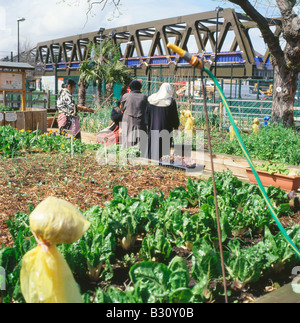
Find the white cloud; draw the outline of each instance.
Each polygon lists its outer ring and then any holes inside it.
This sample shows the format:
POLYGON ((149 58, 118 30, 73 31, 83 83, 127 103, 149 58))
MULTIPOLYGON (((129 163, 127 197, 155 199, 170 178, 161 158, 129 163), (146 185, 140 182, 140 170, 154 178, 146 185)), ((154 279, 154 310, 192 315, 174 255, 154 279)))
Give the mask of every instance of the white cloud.
POLYGON ((125 5, 125 0, 121 8, 121 15, 115 19, 114 18, 111 22, 109 21, 112 17, 111 12, 106 12, 106 19, 108 25, 122 26, 156 20, 191 14, 203 11, 203 6, 197 2, 197 5, 194 1, 172 0, 174 1, 167 0, 161 1, 145 0, 139 1, 131 0, 127 0, 125 5))
POLYGON ((71 7, 65 4, 57 4, 57 0, 39 1, 41 0, 24 0, 22 1, 12 0, 5 4, 6 20, 7 21, 5 33, 1 33, 0 56, 1 57, 3 52, 7 52, 14 51, 16 54, 17 44, 17 18, 21 16, 26 18, 26 21, 20 23, 20 43, 25 41, 32 43, 34 47, 38 42, 72 35, 77 33, 81 33, 83 29, 85 21, 85 8, 71 7))
POLYGON ((96 31, 100 27, 111 28, 115 28, 138 23, 192 14, 213 10, 218 5, 218 1, 206 0, 207 1, 191 0, 142 0, 138 1, 134 0, 123 0, 120 16, 112 17, 113 7, 111 6, 106 7, 104 11, 101 11, 101 6, 94 6, 93 13, 86 21, 87 4, 87 0, 67 0, 64 2, 61 0, 11 0, 4 2, 0 8, 0 31, 1 35, 0 52, 0 57, 2 57, 4 52, 8 55, 12 50, 16 54, 17 46, 17 18, 21 16, 26 18, 25 22, 20 23, 20 35, 21 43, 26 40, 35 46, 38 42, 96 31), (3 12, 6 19, 1 19, 3 12), (67 5, 73 1, 73 6, 67 5), (2 31, 4 26, 5 32, 2 31))
MULTIPOLYGON (((56 3, 56 0, 50 0, 45 10, 41 12, 40 6, 34 6, 33 11, 29 14, 28 21, 28 25, 25 30, 28 34, 33 36, 37 42, 45 40, 49 40, 53 39, 72 35, 82 31, 84 27, 85 21, 85 14, 86 6, 78 6, 72 7, 68 5, 63 3, 59 4, 56 3)), ((35 0, 36 3, 40 3, 40 0, 35 0)))

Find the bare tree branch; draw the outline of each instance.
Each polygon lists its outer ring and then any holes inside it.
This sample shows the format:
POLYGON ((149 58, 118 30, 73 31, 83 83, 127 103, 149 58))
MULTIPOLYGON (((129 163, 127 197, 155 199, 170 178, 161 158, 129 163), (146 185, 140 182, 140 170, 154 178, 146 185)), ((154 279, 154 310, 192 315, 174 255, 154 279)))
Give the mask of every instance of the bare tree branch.
MULTIPOLYGON (((86 0, 86 2, 88 6, 86 13, 86 18, 87 16, 86 24, 90 15, 91 17, 94 7, 99 6, 101 6, 101 11, 105 11, 104 10, 107 6, 112 5, 113 7, 113 17, 116 13, 120 14, 120 8, 122 0, 100 0, 96 1, 92 0, 86 0)), ((80 3, 80 0, 62 0, 58 3, 67 3, 71 6, 75 5, 80 3)))
POLYGON ((273 56, 276 60, 277 62, 281 60, 284 55, 284 53, 280 46, 279 37, 276 37, 270 28, 267 19, 255 9, 255 7, 247 0, 229 0, 229 2, 233 3, 240 6, 251 19, 256 22, 262 34, 263 38, 265 42, 268 46, 273 56))
POLYGON ((117 10, 119 13, 119 8, 121 1, 122 0, 98 0, 100 1, 87 0, 88 6, 88 10, 86 14, 88 16, 90 15, 94 7, 100 5, 102 6, 101 9, 102 12, 109 4, 113 5, 114 9, 114 14, 117 10))

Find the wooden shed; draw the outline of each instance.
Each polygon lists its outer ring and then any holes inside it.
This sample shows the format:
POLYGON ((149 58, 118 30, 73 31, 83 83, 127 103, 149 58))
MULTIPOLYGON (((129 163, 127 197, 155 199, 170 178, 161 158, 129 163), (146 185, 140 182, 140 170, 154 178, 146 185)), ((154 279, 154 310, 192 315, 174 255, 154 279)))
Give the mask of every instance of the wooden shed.
POLYGON ((28 63, 10 62, 4 62, 0 61, 0 92, 6 92, 4 91, 15 92, 21 92, 22 101, 21 110, 25 112, 25 104, 26 82, 26 71, 36 69, 28 63))
POLYGON ((39 130, 43 133, 47 131, 47 109, 40 109, 26 108, 26 71, 36 69, 28 63, 10 62, 4 62, 0 61, 0 92, 4 96, 6 92, 16 92, 20 93, 22 99, 21 102, 21 111, 11 112, 12 111, 7 111, 0 112, 0 125, 6 125, 8 124, 17 129, 22 130, 39 130))

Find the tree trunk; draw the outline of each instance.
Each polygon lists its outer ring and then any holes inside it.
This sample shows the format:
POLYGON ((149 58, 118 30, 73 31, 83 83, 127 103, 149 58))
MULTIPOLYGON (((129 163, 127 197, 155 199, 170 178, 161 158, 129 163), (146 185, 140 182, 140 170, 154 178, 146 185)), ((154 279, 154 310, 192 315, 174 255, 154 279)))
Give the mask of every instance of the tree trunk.
POLYGON ((281 64, 279 66, 278 64, 274 66, 274 75, 273 96, 272 115, 272 119, 276 122, 281 122, 287 126, 294 126, 294 112, 293 108, 294 104, 294 99, 297 87, 297 73, 293 73, 281 64))
POLYGON ((268 25, 267 19, 257 11, 255 7, 251 4, 249 0, 228 0, 238 5, 256 22, 265 42, 268 46, 273 59, 274 75, 273 97, 272 114, 274 121, 281 122, 287 126, 294 125, 294 116, 293 107, 297 84, 297 78, 300 71, 300 65, 299 61, 300 53, 300 19, 293 9, 298 2, 295 0, 276 0, 276 4, 282 15, 282 36, 286 43, 284 50, 281 48, 278 34, 273 32, 268 25))
POLYGON ((106 98, 108 103, 112 103, 113 101, 113 96, 114 98, 113 91, 113 84, 109 83, 107 83, 106 86, 106 98))
POLYGON ((85 106, 86 96, 86 86, 85 82, 79 82, 78 85, 79 86, 78 89, 78 105, 83 106, 85 106))
POLYGON ((129 85, 132 80, 130 77, 126 78, 124 81, 124 85, 122 86, 121 93, 121 97, 125 94, 127 93, 129 85))

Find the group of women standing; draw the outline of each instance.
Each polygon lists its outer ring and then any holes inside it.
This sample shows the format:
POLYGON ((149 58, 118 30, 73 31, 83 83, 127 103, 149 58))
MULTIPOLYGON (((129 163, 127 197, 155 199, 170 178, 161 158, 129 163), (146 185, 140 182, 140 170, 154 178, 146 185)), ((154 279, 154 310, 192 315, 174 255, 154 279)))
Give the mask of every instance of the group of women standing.
MULTIPOLYGON (((119 143, 119 127, 121 124, 122 140, 123 148, 127 148, 138 144, 143 156, 147 157, 154 160, 159 160, 165 154, 170 154, 171 138, 172 131, 179 128, 179 120, 176 102, 173 98, 173 87, 168 83, 163 83, 158 92, 148 97, 142 91, 142 85, 140 81, 134 80, 129 84, 130 92, 125 94, 118 102, 118 106, 113 109, 111 116, 113 122, 109 128, 101 133, 98 142, 106 141, 114 138, 113 144, 119 143)), ((71 130, 74 136, 80 137, 80 129, 77 111, 83 111, 93 113, 95 110, 75 105, 72 96, 76 86, 75 81, 68 81, 63 87, 57 103, 59 112, 58 124, 60 131, 71 130)))
POLYGON ((148 97, 143 93, 141 92, 142 84, 137 80, 133 80, 130 85, 130 93, 125 94, 121 100, 121 105, 124 112, 122 123, 123 125, 122 129, 123 147, 127 148, 140 143, 140 148, 143 153, 147 152, 148 158, 155 160, 158 160, 162 157, 163 153, 169 154, 171 142, 170 133, 179 127, 179 119, 177 109, 176 101, 172 98, 173 94, 172 86, 168 83, 163 83, 158 92, 148 97), (143 133, 147 134, 147 147, 145 147, 145 141, 138 143, 143 138, 143 133))

